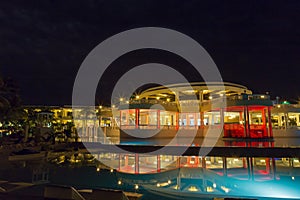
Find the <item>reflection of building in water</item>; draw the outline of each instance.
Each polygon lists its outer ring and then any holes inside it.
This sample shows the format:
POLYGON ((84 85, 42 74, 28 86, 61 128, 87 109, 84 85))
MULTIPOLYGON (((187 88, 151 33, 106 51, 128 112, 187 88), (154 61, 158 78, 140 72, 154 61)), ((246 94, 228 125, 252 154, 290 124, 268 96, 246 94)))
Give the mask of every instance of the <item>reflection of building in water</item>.
MULTIPOLYGON (((117 170, 120 184, 129 183, 133 185, 138 184, 143 187, 147 188, 151 188, 157 192, 198 192, 201 194, 209 193, 214 194, 220 194, 241 195, 243 191, 245 196, 257 195, 266 197, 267 195, 258 190, 249 192, 249 180, 251 180, 251 186, 258 184, 262 186, 267 184, 274 185, 288 184, 289 191, 294 192, 291 196, 300 195, 295 180, 300 176, 300 167, 299 158, 248 157, 190 156, 155 155, 139 154, 128 154, 103 153, 99 154, 93 154, 95 158, 102 160, 106 158, 117 170), (131 176, 126 174, 141 174, 138 176, 131 176)), ((277 194, 270 192, 267 197, 278 197, 277 194)))

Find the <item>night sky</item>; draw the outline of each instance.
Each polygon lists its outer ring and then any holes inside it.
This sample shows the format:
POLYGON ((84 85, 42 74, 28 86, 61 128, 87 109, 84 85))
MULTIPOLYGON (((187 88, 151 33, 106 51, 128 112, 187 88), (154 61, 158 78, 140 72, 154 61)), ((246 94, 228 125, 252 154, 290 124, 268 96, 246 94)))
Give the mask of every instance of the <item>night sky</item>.
MULTIPOLYGON (((23 104, 56 105, 71 104, 72 90, 73 84, 77 71, 85 57, 94 47, 107 38, 122 31, 139 27, 153 26, 173 29, 188 35, 197 41, 208 51, 220 70, 223 80, 244 85, 251 89, 256 93, 270 92, 273 98, 279 96, 283 99, 297 99, 300 95, 300 75, 299 71, 300 63, 300 1, 209 1, 205 3, 201 1, 185 1, 181 0, 159 1, 126 0, 114 1, 93 1, 89 0, 77 1, 44 0, 40 1, 7 1, 0 2, 0 73, 2 77, 12 77, 19 85, 23 104)), ((124 55, 114 62, 101 80, 97 100, 104 104, 109 98, 111 90, 120 76, 134 66, 149 62, 159 62, 173 67, 182 73, 191 81, 197 81, 202 78, 197 76, 187 62, 170 53, 156 50, 142 50, 124 55)))

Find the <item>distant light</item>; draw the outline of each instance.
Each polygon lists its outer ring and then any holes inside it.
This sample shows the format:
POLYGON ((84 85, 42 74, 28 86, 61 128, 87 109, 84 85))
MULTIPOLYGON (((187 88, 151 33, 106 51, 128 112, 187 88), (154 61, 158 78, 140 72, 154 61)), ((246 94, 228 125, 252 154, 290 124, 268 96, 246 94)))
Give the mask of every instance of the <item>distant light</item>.
POLYGON ((118 185, 121 185, 122 183, 120 179, 118 182, 118 185))
POLYGON ((259 96, 263 99, 266 97, 263 95, 259 96))
POLYGON ((129 101, 126 101, 127 104, 129 104, 129 101))
POLYGON ((157 100, 161 99, 159 98, 161 97, 156 97, 157 100))
POLYGON ((134 188, 137 190, 139 189, 139 186, 136 184, 134 188))
POLYGON ((168 180, 168 184, 171 184, 171 180, 168 180))
POLYGON ((221 93, 220 96, 223 97, 225 95, 221 93))
POLYGON ((121 102, 125 99, 122 98, 120 98, 120 102, 121 102))
POLYGON ((293 179, 291 180, 295 180, 295 177, 294 176, 290 177, 293 179))
POLYGON ((100 106, 98 107, 101 109, 104 107, 100 106))
POLYGON ((283 104, 289 104, 291 103, 287 101, 283 101, 282 105, 283 104))
POLYGON ((213 183, 213 188, 216 188, 217 185, 215 184, 217 183, 213 183))
POLYGON ((137 95, 136 98, 137 99, 141 98, 137 95))
POLYGON ((282 106, 278 105, 276 106, 279 108, 282 106))
POLYGON ((98 166, 96 170, 98 173, 100 170, 100 168, 98 166))
POLYGON ((212 98, 212 96, 209 96, 210 101, 212 98))
POLYGON ((160 187, 161 186, 158 182, 157 185, 157 187, 160 187))
POLYGON ((167 98, 167 102, 170 102, 170 98, 167 98))
POLYGON ((115 105, 112 105, 112 108, 115 108, 115 105))
POLYGON ((114 170, 112 169, 110 169, 111 174, 114 170))

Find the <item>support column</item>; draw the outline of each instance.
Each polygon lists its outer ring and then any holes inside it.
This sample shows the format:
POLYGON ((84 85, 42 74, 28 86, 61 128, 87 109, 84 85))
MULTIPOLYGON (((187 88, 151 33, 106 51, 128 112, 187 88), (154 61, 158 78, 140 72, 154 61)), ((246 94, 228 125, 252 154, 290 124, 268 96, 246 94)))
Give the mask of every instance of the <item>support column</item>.
POLYGON ((157 110, 157 129, 160 129, 160 110, 157 110))
POLYGON ((205 124, 204 123, 204 112, 200 112, 200 125, 202 128, 205 124))
POLYGON ((139 155, 137 154, 135 154, 135 174, 139 174, 139 155))
POLYGON ((268 109, 268 121, 269 129, 268 127, 269 131, 269 135, 267 135, 271 138, 273 138, 272 124, 271 115, 271 108, 269 105, 267 109, 268 109))
POLYGON ((161 159, 160 155, 157 155, 157 172, 160 172, 161 170, 161 159))
POLYGON ((122 110, 120 110, 120 122, 119 127, 121 131, 122 128, 122 110))
POLYGON ((244 137, 250 137, 249 122, 249 115, 248 106, 244 106, 244 137))
POLYGON ((204 156, 203 155, 201 162, 202 160, 202 168, 205 169, 206 169, 206 161, 204 156))
POLYGON ((137 130, 139 127, 139 112, 140 110, 139 109, 135 109, 135 119, 136 117, 135 122, 135 126, 137 130))
POLYGON ((224 108, 221 108, 220 111, 220 125, 222 130, 224 130, 224 108))
POLYGON ((130 156, 126 155, 125 156, 124 166, 127 167, 128 165, 129 157, 130 156))
POLYGON ((175 122, 176 124, 175 123, 176 127, 175 125, 177 131, 179 128, 179 112, 176 112, 176 120, 175 122))
POLYGON ((285 124, 284 122, 285 130, 287 130, 288 126, 288 113, 284 113, 284 118, 285 124))
POLYGON ((263 137, 267 137, 268 136, 267 129, 266 114, 265 108, 263 108, 262 111, 262 116, 263 130, 263 137))
POLYGON ((119 158, 118 167, 118 171, 120 171, 121 167, 121 158, 122 158, 121 154, 119 154, 119 158))

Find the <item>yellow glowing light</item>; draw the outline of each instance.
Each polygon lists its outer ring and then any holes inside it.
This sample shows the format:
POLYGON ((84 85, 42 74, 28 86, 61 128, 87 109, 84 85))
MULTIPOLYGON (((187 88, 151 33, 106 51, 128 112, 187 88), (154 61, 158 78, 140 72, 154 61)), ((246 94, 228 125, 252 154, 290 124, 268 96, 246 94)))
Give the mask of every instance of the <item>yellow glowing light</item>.
POLYGON ((190 186, 188 190, 193 192, 197 192, 198 190, 195 186, 191 186, 191 188, 190 186))
POLYGON ((98 107, 101 109, 104 107, 100 106, 98 107))
POLYGON ((161 97, 156 97, 157 100, 161 99, 159 98, 161 97))
POLYGON ((207 187, 206 190, 208 192, 214 192, 214 189, 211 187, 207 187))
POLYGON ((170 98, 167 98, 167 102, 170 102, 170 98))
POLYGON ((230 192, 229 191, 229 189, 224 186, 221 186, 221 189, 226 193, 230 192))
POLYGON ((96 170, 98 173, 100 170, 100 168, 98 166, 96 170))
POLYGON ((212 98, 212 96, 209 96, 210 101, 212 98))
POLYGON ((126 101, 127 104, 129 104, 129 101, 126 101))
POLYGON ((139 186, 136 184, 134 188, 137 190, 138 188, 139 190, 139 186))
POLYGON ((122 183, 120 179, 118 182, 118 185, 121 185, 122 183))
POLYGON ((120 98, 120 102, 121 102, 125 99, 122 98, 120 98))
POLYGON ((111 174, 113 171, 113 169, 110 169, 111 174))
POLYGON ((171 184, 171 180, 168 180, 168 184, 171 184))
POLYGON ((158 182, 157 185, 157 187, 160 187, 161 186, 158 182))
POLYGON ((225 94, 220 94, 221 97, 225 96, 223 95, 225 94))
POLYGON ((141 97, 137 96, 136 95, 136 99, 139 99, 141 97))
POLYGON ((112 108, 115 108, 115 105, 112 105, 112 108))

